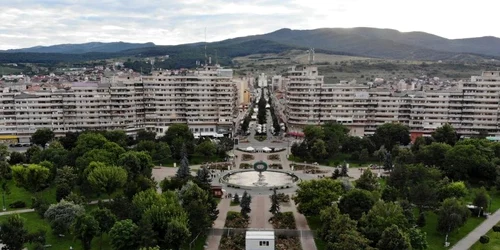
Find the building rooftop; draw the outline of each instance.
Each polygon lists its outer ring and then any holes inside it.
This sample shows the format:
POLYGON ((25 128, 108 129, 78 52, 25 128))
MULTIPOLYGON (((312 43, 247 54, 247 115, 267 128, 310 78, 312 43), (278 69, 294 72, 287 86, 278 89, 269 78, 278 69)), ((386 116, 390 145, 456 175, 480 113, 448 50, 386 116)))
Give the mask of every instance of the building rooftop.
POLYGON ((247 231, 246 234, 246 238, 247 240, 251 239, 260 240, 273 240, 275 239, 275 235, 274 231, 247 231))

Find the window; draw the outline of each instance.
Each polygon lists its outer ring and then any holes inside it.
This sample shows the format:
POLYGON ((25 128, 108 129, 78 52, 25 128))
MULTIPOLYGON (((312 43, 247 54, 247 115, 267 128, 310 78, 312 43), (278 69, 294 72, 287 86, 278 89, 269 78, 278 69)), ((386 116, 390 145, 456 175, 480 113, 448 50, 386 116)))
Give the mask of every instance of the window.
POLYGON ((260 241, 259 244, 259 246, 269 246, 269 241, 260 241))

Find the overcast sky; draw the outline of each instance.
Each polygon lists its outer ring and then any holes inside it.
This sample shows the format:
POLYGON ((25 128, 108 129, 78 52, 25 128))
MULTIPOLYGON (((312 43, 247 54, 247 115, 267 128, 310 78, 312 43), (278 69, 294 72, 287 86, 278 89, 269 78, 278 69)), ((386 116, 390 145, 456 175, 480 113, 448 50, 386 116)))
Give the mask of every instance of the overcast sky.
POLYGON ((371 27, 396 29, 402 31, 424 31, 448 38, 458 38, 484 36, 500 36, 500 30, 497 26, 500 7, 500 1, 494 0, 362 0, 238 0, 231 1, 221 0, 29 0, 0 0, 0 49, 6 49, 66 43, 80 43, 96 41, 107 42, 117 41, 136 42, 153 42, 157 44, 166 45, 203 41, 205 26, 207 30, 207 42, 216 41, 241 36, 265 33, 282 28, 307 29, 330 27, 371 27))

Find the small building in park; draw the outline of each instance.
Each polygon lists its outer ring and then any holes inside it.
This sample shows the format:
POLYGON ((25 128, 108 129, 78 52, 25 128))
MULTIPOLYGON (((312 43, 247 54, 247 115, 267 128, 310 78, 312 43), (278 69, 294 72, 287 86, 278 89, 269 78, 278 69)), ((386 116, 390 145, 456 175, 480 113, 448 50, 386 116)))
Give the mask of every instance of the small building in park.
POLYGON ((211 185, 211 190, 214 197, 217 198, 221 198, 223 195, 223 191, 222 186, 217 186, 213 185, 212 187, 211 185))
POLYGON ((245 244, 245 249, 248 250, 275 250, 275 235, 274 231, 247 231, 246 233, 245 244))

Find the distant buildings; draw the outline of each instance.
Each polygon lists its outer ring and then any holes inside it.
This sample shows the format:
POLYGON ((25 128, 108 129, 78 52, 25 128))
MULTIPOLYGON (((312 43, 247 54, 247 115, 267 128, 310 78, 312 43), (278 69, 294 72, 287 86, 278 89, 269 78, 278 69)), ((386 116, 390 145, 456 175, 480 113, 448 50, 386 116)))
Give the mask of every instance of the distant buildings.
POLYGON ((102 82, 70 82, 55 84, 28 85, 4 86, 0 90, 0 135, 18 135, 20 142, 28 142, 31 135, 39 128, 47 127, 52 129, 58 136, 70 131, 91 130, 95 129, 104 130, 120 129, 125 131, 129 134, 133 134, 141 128, 163 134, 172 123, 187 123, 193 133, 201 135, 230 134, 233 126, 233 117, 237 111, 237 89, 233 79, 233 73, 231 69, 224 69, 214 66, 209 66, 204 68, 192 71, 154 71, 151 76, 128 76, 114 77, 102 82))
POLYGON ((457 86, 444 89, 434 88, 421 91, 416 89, 414 84, 399 83, 400 90, 389 88, 374 88, 353 82, 337 84, 325 84, 316 67, 291 67, 287 75, 285 116, 288 118, 287 123, 291 129, 299 129, 308 124, 322 124, 328 122, 339 122, 351 128, 351 134, 361 136, 374 133, 378 126, 388 122, 399 123, 409 126, 413 136, 428 135, 437 128, 447 123, 451 124, 460 134, 467 136, 474 135, 485 132, 491 135, 500 136, 500 72, 483 72, 482 76, 472 76, 470 81, 460 82, 457 86))

